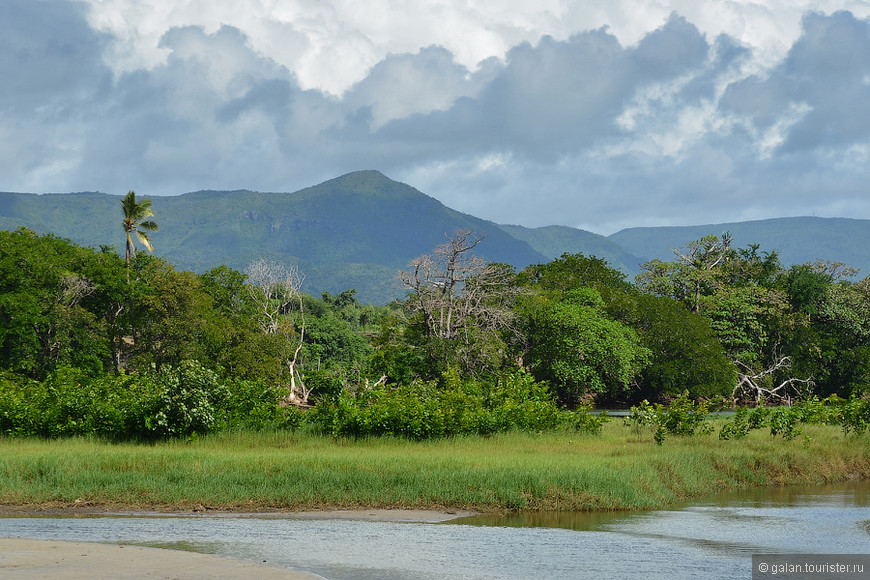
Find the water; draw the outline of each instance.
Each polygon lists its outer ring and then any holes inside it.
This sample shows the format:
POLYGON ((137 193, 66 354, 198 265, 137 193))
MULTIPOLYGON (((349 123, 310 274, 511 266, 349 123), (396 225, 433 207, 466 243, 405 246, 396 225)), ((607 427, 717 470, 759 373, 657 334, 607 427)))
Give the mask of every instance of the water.
POLYGON ((548 514, 497 518, 477 517, 436 524, 334 520, 270 519, 243 517, 104 517, 0 518, 0 536, 133 544, 180 549, 263 562, 315 573, 332 580, 549 579, 603 578, 749 578, 752 553, 870 553, 870 483, 821 488, 762 490, 717 496, 674 509, 639 513, 605 514, 548 514))

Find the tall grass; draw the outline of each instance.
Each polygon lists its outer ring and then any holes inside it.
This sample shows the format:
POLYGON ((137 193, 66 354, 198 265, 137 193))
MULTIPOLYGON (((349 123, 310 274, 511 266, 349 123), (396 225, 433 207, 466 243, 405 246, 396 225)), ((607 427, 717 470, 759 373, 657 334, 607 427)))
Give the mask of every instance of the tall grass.
POLYGON ((0 504, 11 506, 73 507, 96 506, 117 509, 187 510, 199 508, 242 511, 364 507, 465 508, 484 511, 560 509, 564 510, 652 508, 734 487, 829 482, 870 475, 870 436, 845 436, 837 426, 806 425, 803 439, 787 441, 756 430, 740 441, 722 441, 712 434, 668 438, 667 445, 658 445, 615 422, 606 425, 600 437, 560 431, 540 434, 507 433, 486 437, 461 437, 421 442, 389 438, 346 440, 303 434, 241 432, 220 433, 189 442, 175 441, 152 444, 113 444, 85 438, 54 440, 0 438, 0 504))

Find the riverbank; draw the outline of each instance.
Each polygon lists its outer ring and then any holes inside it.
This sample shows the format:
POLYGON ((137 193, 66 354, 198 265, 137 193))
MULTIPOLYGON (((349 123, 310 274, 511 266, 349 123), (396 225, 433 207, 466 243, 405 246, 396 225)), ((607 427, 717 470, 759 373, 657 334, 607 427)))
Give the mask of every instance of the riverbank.
POLYGON ((654 444, 650 433, 639 435, 613 420, 599 437, 569 432, 501 435, 415 442, 387 438, 355 441, 282 433, 222 433, 188 442, 175 441, 150 445, 116 444, 84 439, 41 440, 0 438, 0 504, 7 510, 76 513, 110 512, 239 513, 298 512, 316 510, 398 509, 493 512, 551 510, 607 510, 652 509, 722 490, 759 486, 826 483, 870 477, 870 436, 845 436, 837 426, 802 425, 803 434, 790 442, 758 430, 739 440, 721 441, 713 434, 669 438, 664 445, 654 444))
POLYGON ((18 580, 54 580, 60 578, 67 580, 119 580, 149 578, 183 578, 187 580, 233 580, 245 577, 253 577, 264 580, 317 580, 320 576, 239 560, 195 553, 135 546, 13 538, 0 538, 0 576, 5 577, 10 574, 18 580))

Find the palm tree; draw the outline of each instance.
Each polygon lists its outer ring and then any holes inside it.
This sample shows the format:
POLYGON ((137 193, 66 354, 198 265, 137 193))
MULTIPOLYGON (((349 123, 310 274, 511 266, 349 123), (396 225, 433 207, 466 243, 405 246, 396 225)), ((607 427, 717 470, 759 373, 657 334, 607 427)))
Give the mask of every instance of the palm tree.
POLYGON ((122 201, 123 212, 124 216, 123 227, 126 234, 126 248, 127 278, 129 283, 129 272, 131 257, 136 255, 136 250, 132 237, 134 231, 138 239, 149 251, 153 252, 153 248, 148 231, 158 231, 158 226, 154 221, 146 219, 154 215, 150 199, 142 199, 140 203, 136 201, 135 192, 131 190, 122 201))

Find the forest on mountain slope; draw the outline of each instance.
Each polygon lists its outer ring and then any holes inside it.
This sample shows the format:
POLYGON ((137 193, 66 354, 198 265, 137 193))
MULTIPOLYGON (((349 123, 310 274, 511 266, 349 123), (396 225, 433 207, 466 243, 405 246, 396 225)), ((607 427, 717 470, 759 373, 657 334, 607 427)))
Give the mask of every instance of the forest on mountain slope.
MULTIPOLYGON (((179 269, 201 273, 222 265, 241 271, 257 258, 267 258, 305 272, 305 290, 315 296, 325 291, 336 294, 353 287, 361 302, 383 305, 404 294, 394 275, 411 260, 444 242, 445 236, 459 230, 473 230, 488 238, 477 251, 489 261, 507 263, 518 269, 555 259, 565 253, 599 257, 632 280, 646 260, 673 260, 672 250, 692 240, 729 231, 736 246, 757 243, 767 251, 776 251, 785 267, 821 259, 847 263, 866 273, 870 271, 870 221, 811 218, 789 218, 686 228, 633 228, 607 237, 565 226, 527 227, 497 224, 455 211, 408 185, 393 181, 377 171, 358 171, 294 193, 269 193, 246 191, 200 191, 177 196, 151 196, 155 213, 160 216, 158 254, 179 269)), ((122 248, 123 238, 115 223, 121 196, 98 193, 46 194, 0 193, 0 229, 28 228, 40 234, 53 234, 85 246, 122 248)))

